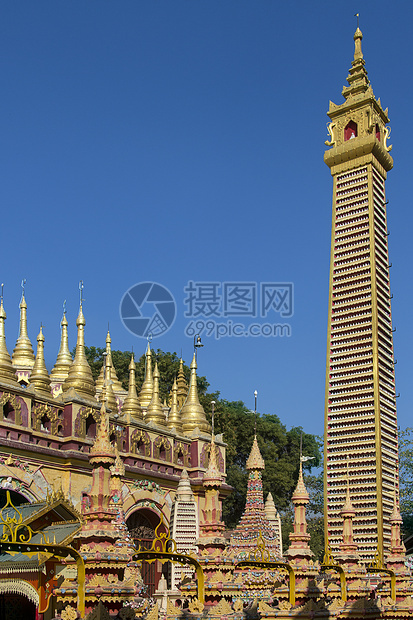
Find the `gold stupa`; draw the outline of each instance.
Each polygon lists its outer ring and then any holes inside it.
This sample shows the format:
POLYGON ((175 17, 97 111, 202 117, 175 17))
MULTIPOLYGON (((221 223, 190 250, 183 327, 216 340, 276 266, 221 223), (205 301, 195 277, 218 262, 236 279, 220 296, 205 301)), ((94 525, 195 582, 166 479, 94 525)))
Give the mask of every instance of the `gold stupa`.
POLYGON ((157 363, 156 361, 153 376, 153 392, 152 399, 147 409, 145 417, 145 422, 152 422, 158 425, 165 425, 166 423, 165 415, 164 413, 162 404, 160 400, 159 393, 159 382, 160 376, 157 363))
POLYGON ((197 366, 195 352, 193 358, 190 368, 191 372, 188 394, 186 400, 181 410, 181 418, 183 426, 183 430, 185 434, 191 433, 193 431, 198 427, 201 432, 210 433, 211 431, 211 427, 206 418, 205 412, 199 401, 197 385, 197 377, 196 372, 197 366))
POLYGON ((39 334, 37 338, 37 351, 35 361, 30 378, 30 386, 34 387, 39 394, 49 397, 51 396, 50 379, 45 363, 44 354, 44 342, 45 340, 41 325, 39 334))
POLYGON ((68 322, 66 316, 66 311, 65 308, 61 322, 61 339, 59 351, 57 357, 56 362, 50 374, 51 382, 63 382, 67 377, 73 361, 70 353, 68 341, 68 322))
POLYGON ((22 281, 22 296, 20 304, 20 312, 19 333, 13 353, 12 358, 12 363, 14 368, 17 369, 31 370, 33 368, 35 361, 34 351, 30 340, 28 336, 27 323, 27 304, 25 299, 24 288, 25 280, 22 281))
POLYGON ((152 399, 153 387, 152 364, 151 357, 151 351, 149 343, 148 343, 147 347, 145 365, 145 377, 139 395, 139 401, 142 408, 148 407, 152 399))
POLYGON ((85 351, 84 330, 86 323, 83 313, 82 303, 83 301, 81 297, 78 317, 76 323, 78 331, 75 357, 70 368, 69 373, 63 384, 63 393, 67 392, 70 388, 74 388, 78 395, 89 400, 95 400, 95 384, 93 378, 91 369, 86 358, 85 351))
POLYGON ((136 366, 133 353, 132 352, 131 360, 129 366, 129 382, 128 393, 124 401, 121 411, 122 415, 128 416, 128 419, 143 419, 142 410, 140 406, 138 396, 137 397, 135 374, 136 370, 136 366))

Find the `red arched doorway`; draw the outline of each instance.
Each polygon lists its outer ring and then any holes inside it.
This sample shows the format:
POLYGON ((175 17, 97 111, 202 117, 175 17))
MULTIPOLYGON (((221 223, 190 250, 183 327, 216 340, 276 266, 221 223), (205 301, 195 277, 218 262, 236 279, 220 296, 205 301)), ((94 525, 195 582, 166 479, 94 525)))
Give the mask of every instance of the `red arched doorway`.
MULTIPOLYGON (((137 548, 150 549, 155 536, 155 528, 159 525, 160 519, 158 515, 149 509, 139 509, 128 517, 126 521, 127 526, 137 548)), ((144 583, 147 587, 148 595, 152 597, 157 587, 163 571, 166 579, 167 575, 166 564, 164 572, 163 565, 158 561, 152 562, 142 561, 141 573, 144 583)), ((157 533, 167 533, 167 529, 163 523, 157 533)))

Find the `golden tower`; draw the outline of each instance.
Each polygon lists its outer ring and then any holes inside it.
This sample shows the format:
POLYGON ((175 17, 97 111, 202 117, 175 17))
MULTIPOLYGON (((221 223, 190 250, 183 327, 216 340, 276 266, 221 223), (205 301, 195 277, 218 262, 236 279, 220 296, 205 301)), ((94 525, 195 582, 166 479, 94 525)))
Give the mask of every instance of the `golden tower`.
POLYGON ((341 509, 346 500, 346 459, 348 455, 351 474, 351 495, 356 515, 354 523, 354 538, 363 558, 372 558, 378 551, 382 558, 390 544, 390 520, 393 504, 393 480, 398 468, 396 407, 387 236, 385 181, 393 162, 387 142, 390 134, 388 113, 375 98, 367 75, 361 47, 362 33, 358 27, 354 35, 355 51, 346 86, 342 92, 346 102, 339 105, 330 102, 328 131, 330 135, 324 159, 333 176, 333 206, 326 381, 324 485, 325 501, 325 529, 332 551, 338 551, 342 529, 341 509))

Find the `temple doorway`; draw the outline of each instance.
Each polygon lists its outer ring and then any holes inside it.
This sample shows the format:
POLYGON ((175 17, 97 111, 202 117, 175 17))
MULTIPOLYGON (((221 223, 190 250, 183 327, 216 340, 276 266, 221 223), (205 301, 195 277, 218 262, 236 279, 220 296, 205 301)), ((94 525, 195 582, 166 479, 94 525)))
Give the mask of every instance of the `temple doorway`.
MULTIPOLYGON (((160 520, 157 514, 147 509, 142 509, 135 512, 129 516, 126 522, 129 531, 137 548, 150 549, 155 536, 155 529, 159 524, 160 520)), ((162 572, 167 573, 165 564, 164 572, 162 563, 157 561, 152 562, 142 561, 141 572, 142 578, 144 583, 147 587, 147 592, 148 596, 152 596, 157 588, 162 572)), ((163 524, 159 532, 165 532, 168 530, 163 524)))
POLYGON ((26 597, 20 594, 12 593, 0 593, 0 616, 1 620, 37 620, 38 617, 35 604, 26 597))

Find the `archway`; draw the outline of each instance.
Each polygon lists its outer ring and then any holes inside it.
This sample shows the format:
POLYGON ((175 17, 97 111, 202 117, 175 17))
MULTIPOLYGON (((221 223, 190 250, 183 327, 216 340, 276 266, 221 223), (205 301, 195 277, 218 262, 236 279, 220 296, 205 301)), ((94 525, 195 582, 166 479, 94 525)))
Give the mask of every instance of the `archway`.
MULTIPOLYGON (((146 549, 150 549, 155 536, 155 529, 159 524, 160 520, 158 515, 149 509, 143 508, 132 513, 126 520, 126 524, 135 544, 136 548, 146 549)), ((157 588, 163 571, 166 578, 167 578, 167 569, 165 565, 163 570, 163 565, 158 561, 152 562, 142 561, 141 572, 142 578, 147 588, 148 595, 152 596, 157 588)), ((167 529, 163 523, 157 532, 161 533, 167 532, 167 529)))
POLYGON ((0 580, 0 618, 7 620, 37 620, 37 610, 39 599, 36 589, 29 583, 23 580, 15 579, 7 579, 5 580, 0 580))

